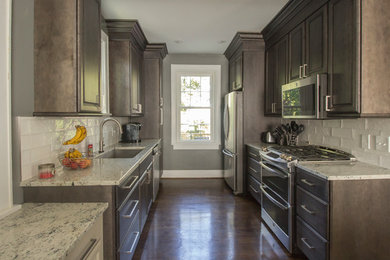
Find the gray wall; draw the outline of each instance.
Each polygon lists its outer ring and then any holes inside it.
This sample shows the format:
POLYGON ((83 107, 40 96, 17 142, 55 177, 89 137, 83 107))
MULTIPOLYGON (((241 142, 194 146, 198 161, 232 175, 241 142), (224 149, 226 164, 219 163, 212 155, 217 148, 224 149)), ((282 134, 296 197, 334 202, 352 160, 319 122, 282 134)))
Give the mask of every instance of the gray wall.
POLYGON ((17 136, 19 131, 16 129, 15 116, 32 116, 34 108, 34 27, 34 1, 30 0, 13 0, 12 13, 12 65, 11 100, 13 128, 12 146, 13 188, 13 195, 14 203, 18 204, 23 202, 23 194, 22 190, 19 186, 20 178, 20 148, 17 136))
POLYGON ((221 146, 219 150, 173 150, 173 146, 171 144, 171 64, 208 65, 221 65, 221 103, 223 105, 222 98, 228 91, 228 62, 224 55, 210 54, 170 54, 164 59, 163 68, 163 86, 164 108, 164 132, 163 136, 164 140, 163 151, 164 154, 163 165, 164 170, 218 170, 222 169, 222 161, 221 146))

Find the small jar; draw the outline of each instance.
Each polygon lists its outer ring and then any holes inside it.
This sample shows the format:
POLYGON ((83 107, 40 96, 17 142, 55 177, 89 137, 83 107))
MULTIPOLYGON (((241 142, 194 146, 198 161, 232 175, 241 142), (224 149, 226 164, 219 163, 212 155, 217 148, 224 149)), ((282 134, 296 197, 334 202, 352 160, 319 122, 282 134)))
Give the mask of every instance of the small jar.
POLYGON ((55 173, 55 164, 53 163, 49 163, 45 164, 42 164, 38 165, 38 177, 41 179, 45 179, 54 177, 55 173))

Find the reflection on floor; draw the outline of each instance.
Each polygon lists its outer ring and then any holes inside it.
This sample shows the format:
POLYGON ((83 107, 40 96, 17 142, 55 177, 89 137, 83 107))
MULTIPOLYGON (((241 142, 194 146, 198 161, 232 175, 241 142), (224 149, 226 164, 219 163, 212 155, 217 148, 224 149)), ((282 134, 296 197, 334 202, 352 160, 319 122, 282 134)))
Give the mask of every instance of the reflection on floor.
POLYGON ((248 259, 300 259, 287 256, 286 252, 260 220, 260 207, 254 200, 248 197, 237 197, 232 194, 222 179, 181 179, 174 180, 164 179, 161 183, 158 199, 153 205, 135 254, 134 259, 148 260, 152 259, 215 260, 235 259, 239 260, 248 259))

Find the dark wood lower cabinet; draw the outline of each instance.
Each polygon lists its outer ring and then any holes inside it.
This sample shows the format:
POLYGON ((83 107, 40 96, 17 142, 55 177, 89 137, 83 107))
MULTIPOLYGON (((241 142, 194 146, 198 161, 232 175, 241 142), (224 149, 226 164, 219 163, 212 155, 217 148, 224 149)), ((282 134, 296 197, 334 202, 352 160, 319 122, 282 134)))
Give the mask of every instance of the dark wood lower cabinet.
POLYGON ((315 182, 318 177, 298 167, 298 180, 296 186, 296 243, 299 249, 311 260, 318 260, 325 259, 330 260, 347 259, 362 260, 371 259, 386 260, 390 254, 390 248, 387 244, 390 240, 390 206, 387 201, 390 196, 390 179, 345 180, 324 180, 315 182), (324 190, 329 190, 329 195, 325 195, 324 190), (314 178, 310 180, 310 174, 314 178))

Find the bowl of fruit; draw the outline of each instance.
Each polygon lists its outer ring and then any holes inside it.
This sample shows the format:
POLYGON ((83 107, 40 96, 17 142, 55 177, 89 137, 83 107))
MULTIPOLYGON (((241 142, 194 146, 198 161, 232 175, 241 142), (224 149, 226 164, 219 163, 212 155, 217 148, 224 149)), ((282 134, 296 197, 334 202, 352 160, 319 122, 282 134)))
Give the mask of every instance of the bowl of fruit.
POLYGON ((86 169, 90 167, 93 163, 93 159, 73 148, 70 148, 70 149, 59 157, 60 162, 64 168, 74 170, 82 169, 86 169))

